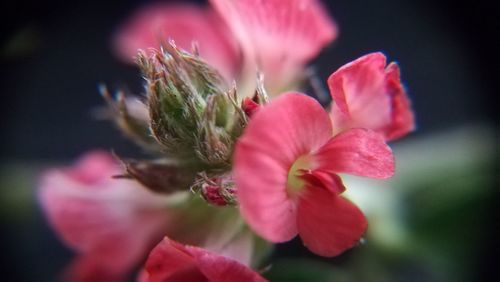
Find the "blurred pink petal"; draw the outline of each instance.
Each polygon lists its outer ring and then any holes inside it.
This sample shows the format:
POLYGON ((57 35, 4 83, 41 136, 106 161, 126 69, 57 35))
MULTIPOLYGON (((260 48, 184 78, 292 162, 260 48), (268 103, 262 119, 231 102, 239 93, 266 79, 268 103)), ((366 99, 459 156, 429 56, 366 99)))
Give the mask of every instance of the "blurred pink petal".
MULTIPOLYGON (((214 6, 238 39, 247 58, 251 62, 256 62, 259 69, 263 71, 266 76, 266 83, 274 85, 276 84, 291 83, 290 78, 295 79, 306 63, 318 54, 324 46, 330 43, 337 35, 337 27, 324 8, 318 0, 241 0, 237 1, 227 0, 210 0, 214 6)), ((254 69, 252 74, 254 78, 254 69)))
POLYGON ((209 281, 219 282, 242 281, 266 281, 260 275, 249 268, 229 258, 209 252, 209 251, 196 247, 182 245, 165 237, 151 252, 145 266, 145 273, 141 274, 141 281, 147 281, 151 282, 162 281, 184 281, 188 282, 209 281))
POLYGON ((178 47, 188 51, 192 50, 192 43, 196 42, 199 47, 200 56, 213 66, 227 78, 232 79, 237 75, 240 57, 237 45, 225 24, 213 10, 207 7, 202 7, 191 4, 155 4, 145 7, 134 14, 129 21, 122 26, 115 38, 114 43, 116 51, 125 61, 130 62, 137 54, 138 49, 159 48, 161 43, 173 39, 178 47))
POLYGON ((72 168, 48 171, 43 175, 40 186, 39 193, 41 204, 50 223, 56 232, 67 245, 83 256, 72 268, 76 271, 70 275, 74 281, 82 280, 86 277, 96 275, 122 277, 144 258, 150 247, 162 237, 169 221, 169 215, 165 209, 168 202, 166 196, 160 196, 153 194, 133 181, 112 179, 112 176, 119 173, 117 165, 110 154, 95 151, 86 155, 72 168))
POLYGON ((81 255, 72 260, 72 261, 64 270, 60 277, 60 281, 82 282, 107 281, 117 282, 120 281, 127 281, 126 276, 130 268, 115 270, 117 269, 110 269, 108 265, 101 263, 100 255, 81 255))
POLYGON ((328 83, 333 100, 331 113, 336 133, 349 128, 361 127, 374 130, 384 135, 387 140, 397 139, 405 135, 414 129, 414 122, 413 113, 405 91, 400 81, 398 66, 393 62, 386 67, 386 57, 381 53, 371 53, 343 66, 329 77, 328 83))
POLYGON ((376 177, 385 176, 393 171, 389 169, 393 163, 392 153, 379 134, 359 129, 333 136, 331 121, 327 113, 316 100, 303 94, 290 93, 281 95, 262 108, 253 116, 236 146, 234 161, 234 176, 241 213, 254 231, 264 238, 273 242, 283 242, 291 239, 298 233, 305 236, 304 242, 310 250, 320 255, 331 256, 336 255, 350 247, 360 238, 366 226, 364 218, 352 204, 345 202, 337 196, 345 190, 341 180, 335 173, 346 172, 376 177), (319 235, 315 237, 307 229, 318 231, 319 235))
POLYGON ((367 226, 367 222, 362 212, 353 204, 349 201, 325 189, 318 187, 312 187, 304 192, 299 202, 297 216, 297 223, 300 235, 306 247, 316 254, 327 257, 335 256, 354 246, 365 231, 367 226))
POLYGON ((383 136, 372 131, 358 128, 359 129, 350 129, 335 136, 316 152, 314 158, 319 168, 325 171, 336 173, 342 172, 356 175, 374 178, 390 178, 394 173, 394 158, 391 150, 388 145, 384 142, 383 136))

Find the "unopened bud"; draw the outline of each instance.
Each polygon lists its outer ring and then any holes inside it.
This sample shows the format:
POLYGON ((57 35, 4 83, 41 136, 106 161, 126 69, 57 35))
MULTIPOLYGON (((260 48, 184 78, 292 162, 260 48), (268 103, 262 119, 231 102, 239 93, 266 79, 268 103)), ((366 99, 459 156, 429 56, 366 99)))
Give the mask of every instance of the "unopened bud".
POLYGON ((248 117, 252 117, 257 110, 259 109, 260 105, 254 101, 253 100, 253 99, 247 97, 243 99, 242 106, 241 106, 243 110, 248 117))
POLYGON ((138 58, 138 63, 146 80, 146 90, 147 94, 151 129, 156 139, 166 152, 174 156, 194 159, 195 155, 194 149, 196 142, 196 133, 203 119, 203 115, 206 104, 205 98, 210 95, 223 92, 227 89, 221 76, 199 58, 178 49, 173 45, 166 44, 166 51, 153 51, 150 56, 140 51, 138 58))
POLYGON ((138 54, 138 63, 141 68, 146 81, 151 130, 154 136, 165 152, 174 157, 190 160, 208 168, 223 169, 229 168, 235 140, 240 136, 246 123, 246 117, 238 102, 235 88, 229 89, 218 72, 196 55, 190 54, 175 47, 174 43, 170 43, 165 46, 165 51, 153 51, 150 56, 142 52, 138 54))
POLYGON ((149 127, 149 121, 148 110, 145 104, 140 101, 137 97, 126 97, 123 91, 118 91, 116 95, 112 97, 107 88, 102 84, 99 89, 108 106, 108 110, 106 112, 106 117, 112 119, 120 130, 129 138, 131 139, 139 145, 150 150, 159 150, 158 145, 151 133, 149 127))
POLYGON ((252 117, 258 110, 260 106, 266 104, 268 101, 268 97, 264 87, 263 76, 260 72, 257 76, 256 90, 254 95, 252 98, 246 97, 242 102, 241 108, 242 108, 245 113, 248 117, 252 117))
POLYGON ((246 124, 246 119, 245 114, 238 104, 234 90, 218 95, 212 95, 207 98, 207 106, 205 110, 203 121, 199 130, 199 141, 196 145, 196 149, 198 156, 204 163, 209 164, 212 168, 229 169, 231 164, 231 157, 236 139, 241 135, 246 124))
POLYGON ((196 181, 195 186, 196 189, 199 189, 201 196, 209 203, 213 205, 219 206, 236 205, 236 190, 234 182, 231 176, 229 175, 211 177, 207 177, 205 174, 201 174, 200 179, 196 181))

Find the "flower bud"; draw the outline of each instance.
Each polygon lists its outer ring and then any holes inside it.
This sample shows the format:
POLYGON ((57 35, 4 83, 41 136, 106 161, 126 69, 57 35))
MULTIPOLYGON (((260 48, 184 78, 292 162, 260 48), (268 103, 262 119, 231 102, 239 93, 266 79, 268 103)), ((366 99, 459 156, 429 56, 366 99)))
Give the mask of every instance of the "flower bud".
POLYGON ((101 85, 99 88, 100 93, 107 103, 108 107, 105 113, 105 117, 113 120, 117 126, 125 135, 143 148, 153 151, 159 150, 158 145, 151 133, 149 127, 149 122, 148 111, 146 105, 136 97, 126 97, 123 91, 118 91, 116 95, 113 97, 105 86, 101 85))
POLYGON ((181 158, 208 169, 229 169, 235 139, 240 136, 246 123, 246 117, 238 102, 235 88, 229 89, 220 74, 196 55, 190 54, 175 47, 172 42, 164 46, 164 50, 151 52, 151 56, 141 51, 138 56, 138 63, 146 81, 146 92, 147 92, 151 131, 162 148, 170 157, 181 158))
POLYGON ((246 97, 242 102, 242 106, 241 106, 243 110, 248 117, 250 117, 258 110, 259 106, 259 104, 257 103, 252 99, 248 97, 246 97))
POLYGON ((207 105, 204 114, 204 118, 198 133, 199 142, 196 144, 195 149, 200 160, 214 168, 230 170, 231 158, 235 141, 242 133, 246 123, 246 117, 244 112, 237 104, 236 92, 233 90, 219 95, 212 95, 206 98, 207 105))
POLYGON ((247 97, 243 99, 241 106, 242 109, 249 118, 257 112, 261 105, 267 104, 268 100, 268 96, 266 92, 264 87, 263 76, 260 72, 257 76, 256 90, 254 96, 251 98, 247 97))
POLYGON ((224 175, 220 176, 208 177, 205 173, 201 173, 198 180, 195 183, 192 189, 199 190, 201 196, 209 203, 213 205, 219 206, 236 205, 236 190, 234 182, 230 175, 224 175))

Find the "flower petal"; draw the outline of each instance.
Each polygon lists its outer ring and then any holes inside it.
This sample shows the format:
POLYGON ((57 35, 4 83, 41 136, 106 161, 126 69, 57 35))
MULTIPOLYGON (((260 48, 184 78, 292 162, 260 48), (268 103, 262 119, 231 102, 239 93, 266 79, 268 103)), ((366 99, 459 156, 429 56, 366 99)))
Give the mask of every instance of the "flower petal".
POLYGON ((130 62, 137 54, 138 49, 159 48, 161 43, 173 39, 177 46, 185 50, 191 50, 193 42, 197 42, 201 56, 217 69, 227 78, 232 80, 238 70, 240 55, 236 43, 225 24, 213 10, 189 4, 153 4, 142 9, 132 16, 120 29, 114 40, 114 45, 117 52, 126 62, 130 62))
POLYGON ((414 119, 410 104, 399 76, 399 69, 396 63, 391 63, 386 69, 386 57, 381 53, 371 53, 343 66, 329 77, 328 82, 333 101, 331 113, 336 134, 346 129, 360 127, 374 130, 384 135, 387 140, 391 140, 401 137, 414 129, 414 119))
POLYGON ((196 247, 182 245, 165 237, 152 251, 147 261, 145 267, 148 274, 142 275, 144 280, 149 282, 162 281, 215 281, 219 282, 228 281, 265 281, 262 277, 252 270, 234 260, 209 252, 206 250, 196 247))
POLYGON ((279 75, 278 83, 284 77, 288 77, 297 71, 297 67, 302 68, 305 63, 317 55, 324 46, 332 41, 337 36, 337 27, 318 0, 267 0, 263 1, 245 0, 234 1, 230 0, 211 0, 211 2, 239 40, 248 59, 257 62, 259 68, 269 77, 266 81, 272 80, 279 75))
POLYGON ((277 98, 267 105, 263 107, 253 116, 236 146, 234 160, 234 175, 241 212, 254 231, 269 241, 280 242, 289 240, 297 234, 295 219, 295 204, 294 199, 289 197, 286 191, 288 172, 292 165, 300 156, 308 154, 322 145, 331 137, 331 125, 328 115, 317 101, 305 95, 294 93, 288 93, 277 98))
POLYGON ((394 173, 394 157, 391 150, 384 140, 383 136, 370 130, 362 129, 350 129, 335 136, 330 140, 320 149, 315 153, 314 158, 319 169, 333 173, 346 173, 375 178, 390 178, 394 173))
POLYGON ((83 185, 88 185, 89 189, 97 187, 99 183, 106 182, 108 181, 111 173, 117 173, 117 164, 114 158, 106 152, 97 150, 89 152, 78 160, 74 167, 66 168, 64 171, 68 178, 71 178, 83 185))
POLYGON ((392 123, 387 126, 384 130, 386 134, 386 138, 389 140, 394 140, 402 137, 415 129, 415 124, 414 115, 412 110, 410 101, 407 96, 406 92, 400 80, 400 71, 398 65, 395 63, 390 63, 386 70, 387 78, 386 86, 387 91, 391 97, 392 119, 392 123))
POLYGON ((207 277, 209 281, 225 282, 240 281, 251 281, 255 282, 260 281, 267 281, 251 269, 236 261, 223 256, 216 255, 199 248, 191 247, 190 250, 191 252, 197 260, 197 264, 202 273, 207 277))
POLYGON ((191 253, 186 250, 186 247, 165 237, 151 252, 145 265, 146 274, 141 275, 144 281, 154 282, 159 281, 207 281, 205 277, 197 267, 196 262, 191 253))
POLYGON ((122 269, 109 268, 109 265, 103 264, 99 256, 89 255, 83 255, 75 258, 71 262, 62 272, 60 277, 62 281, 81 282, 96 281, 126 281, 128 273, 122 269))
POLYGON ((76 275, 82 277, 99 275, 91 272, 95 271, 97 266, 103 271, 102 275, 122 275, 132 269, 146 254, 148 249, 155 241, 160 239, 169 221, 169 215, 165 210, 165 203, 169 201, 163 196, 155 195, 140 186, 133 181, 112 179, 118 172, 116 163, 112 162, 109 154, 98 152, 87 155, 75 168, 64 170, 52 170, 43 175, 39 192, 40 201, 49 222, 58 234, 67 245, 83 255, 82 263, 75 265, 76 275))
POLYGON ((359 127, 377 130, 383 127, 391 122, 390 98, 385 89, 385 71, 386 57, 381 53, 373 53, 362 57, 354 61, 343 66, 329 77, 328 82, 333 101, 332 110, 332 117, 336 133, 348 128, 359 127))
POLYGON ((340 178, 337 174, 327 172, 316 169, 317 170, 312 170, 304 171, 300 177, 308 182, 311 186, 321 187, 329 190, 335 194, 341 194, 346 190, 340 178))
POLYGON ((316 254, 327 257, 332 257, 340 254, 355 245, 359 240, 367 228, 367 222, 362 212, 353 204, 349 201, 335 194, 329 190, 318 187, 309 187, 299 199, 297 222, 300 237, 307 248, 316 254))

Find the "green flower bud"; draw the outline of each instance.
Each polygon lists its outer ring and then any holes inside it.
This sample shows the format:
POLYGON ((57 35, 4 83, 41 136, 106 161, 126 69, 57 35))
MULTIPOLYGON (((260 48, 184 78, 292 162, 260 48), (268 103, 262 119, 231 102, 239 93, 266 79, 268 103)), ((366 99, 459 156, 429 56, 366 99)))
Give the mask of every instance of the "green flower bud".
POLYGON ((146 89, 148 102, 151 130, 155 138, 161 146, 163 151, 171 157, 184 159, 193 162, 204 170, 229 170, 235 139, 240 136, 247 120, 238 100, 235 87, 230 89, 220 74, 196 55, 185 52, 175 47, 172 42, 159 51, 153 51, 151 55, 140 52, 137 60, 146 81, 146 89))
POLYGON ((109 106, 105 114, 106 117, 112 119, 120 130, 129 138, 142 147, 151 151, 158 151, 159 147, 156 141, 150 133, 148 111, 146 105, 140 101, 137 97, 126 97, 123 91, 118 91, 116 95, 112 97, 107 88, 102 84, 99 89, 101 94, 109 106))

